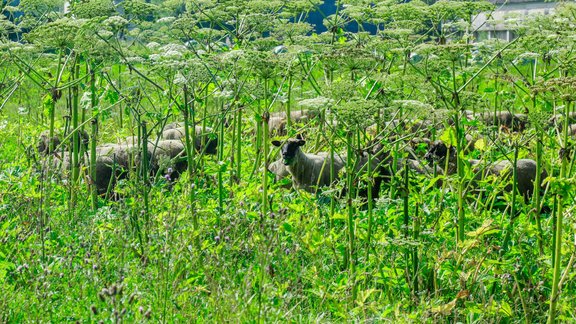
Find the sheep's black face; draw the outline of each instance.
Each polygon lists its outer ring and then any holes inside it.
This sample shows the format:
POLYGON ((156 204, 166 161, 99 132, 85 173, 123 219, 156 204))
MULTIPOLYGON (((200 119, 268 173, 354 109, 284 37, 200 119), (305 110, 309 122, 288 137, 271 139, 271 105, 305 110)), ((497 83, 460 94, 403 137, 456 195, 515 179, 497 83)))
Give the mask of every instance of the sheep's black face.
POLYGON ((447 146, 442 142, 441 141, 437 141, 432 144, 431 145, 428 151, 425 156, 425 158, 431 165, 434 161, 438 161, 443 159, 447 157, 448 155, 449 150, 447 146))
POLYGON ((206 151, 205 149, 206 154, 214 155, 217 154, 218 142, 218 138, 216 137, 209 139, 206 144, 206 151))
POLYGON ((217 154, 218 142, 218 138, 215 134, 211 134, 209 135, 200 135, 196 137, 195 142, 195 147, 197 151, 202 152, 209 155, 213 155, 217 154))
MULTIPOLYGON (((304 145, 306 141, 299 139, 289 139, 281 148, 281 152, 283 160, 284 165, 290 165, 293 163, 300 146, 304 145)), ((278 141, 273 141, 272 144, 276 146, 280 146, 282 144, 278 141)))

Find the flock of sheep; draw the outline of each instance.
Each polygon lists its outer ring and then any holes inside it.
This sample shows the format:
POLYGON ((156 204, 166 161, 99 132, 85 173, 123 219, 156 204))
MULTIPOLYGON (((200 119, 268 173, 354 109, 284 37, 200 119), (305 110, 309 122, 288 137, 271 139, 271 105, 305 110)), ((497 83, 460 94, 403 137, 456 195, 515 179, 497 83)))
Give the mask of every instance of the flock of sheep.
MULTIPOLYGON (((135 170, 140 164, 144 156, 142 146, 137 137, 131 136, 118 143, 106 143, 96 147, 96 158, 95 169, 96 178, 92 180, 99 194, 110 192, 118 179, 125 178, 130 170, 135 170)), ((146 147, 148 166, 147 170, 153 175, 164 173, 172 179, 176 179, 187 167, 185 155, 184 128, 181 123, 172 123, 165 126, 159 138, 155 139, 149 139, 146 147)), ((40 155, 44 157, 42 164, 42 168, 45 172, 49 170, 56 170, 59 174, 66 175, 71 168, 72 158, 70 154, 66 149, 68 143, 63 141, 61 135, 57 134, 50 138, 49 131, 45 131, 40 134, 37 148, 40 155), (50 155, 51 159, 46 158, 50 155)), ((210 127, 195 126, 194 148, 204 154, 216 154, 218 141, 210 127)), ((83 154, 80 159, 80 165, 88 165, 88 149, 89 137, 86 131, 78 132, 83 154)))
MULTIPOLYGON (((382 125, 369 127, 368 132, 376 133, 376 129, 395 129, 385 137, 380 134, 374 134, 374 139, 362 150, 356 150, 353 159, 353 173, 358 174, 370 173, 372 186, 371 197, 375 198, 379 196, 381 184, 390 180, 396 170, 407 168, 419 174, 451 174, 456 172, 456 156, 455 149, 440 141, 433 142, 428 139, 430 130, 434 129, 438 130, 452 122, 445 120, 437 123, 391 120, 382 125), (395 170, 391 166, 393 159, 389 151, 385 149, 393 141, 401 141, 405 132, 423 136, 404 140, 408 158, 395 159, 395 170), (427 145, 426 155, 418 154, 411 147, 427 145)), ((293 187, 314 193, 321 187, 330 185, 338 180, 340 171, 345 169, 349 158, 346 154, 331 152, 306 153, 304 149, 306 140, 299 136, 282 141, 272 140, 273 145, 280 148, 280 158, 267 165, 269 171, 275 174, 277 180, 287 177, 291 177, 293 187)), ((135 169, 143 158, 143 149, 137 138, 129 137, 120 143, 99 144, 96 149, 96 178, 92 180, 100 194, 110 191, 117 179, 125 177, 128 170, 135 169)), ((146 149, 149 165, 148 169, 151 175, 162 173, 169 174, 173 180, 187 168, 186 152, 184 139, 185 131, 182 123, 167 124, 158 138, 149 140, 146 149)), ((514 166, 511 160, 502 160, 493 162, 478 160, 467 160, 475 175, 475 179, 480 179, 490 175, 510 177, 512 170, 516 168, 518 192, 527 200, 534 191, 534 181, 536 177, 536 162, 531 159, 519 159, 514 166)), ((60 136, 50 137, 46 131, 41 134, 38 145, 38 152, 44 156, 53 155, 53 159, 44 159, 43 169, 56 167, 67 171, 71 166, 71 158, 60 136)), ((526 128, 528 121, 526 115, 507 112, 477 113, 466 111, 463 115, 469 120, 477 120, 487 125, 498 126, 510 132, 521 132, 526 128)), ((194 148, 198 151, 207 154, 216 154, 219 139, 211 128, 196 126, 194 134, 194 148)), ((287 113, 272 113, 268 122, 270 134, 277 136, 286 136, 287 113)), ((300 110, 289 113, 292 122, 301 125, 320 119, 320 114, 312 110, 300 110)), ((88 133, 78 132, 84 153, 88 151, 88 133)), ((465 151, 474 147, 475 136, 468 134, 466 138, 467 144, 465 151)), ((558 115, 549 120, 551 125, 556 125, 562 116, 558 115)), ((86 165, 88 160, 87 154, 78 162, 86 165)), ((359 195, 367 196, 367 191, 361 188, 359 195)), ((572 135, 576 130, 576 124, 569 128, 572 135)), ((508 185, 505 190, 511 190, 512 186, 508 185)), ((574 120, 576 115, 567 117, 574 120)), ((544 170, 541 179, 546 177, 544 170)))
MULTIPOLYGON (((412 137, 403 141, 409 158, 400 158, 396 160, 395 170, 402 170, 406 167, 416 173, 424 175, 443 174, 450 175, 456 173, 456 149, 440 141, 429 141, 431 128, 439 132, 444 127, 445 119, 436 123, 431 122, 391 120, 381 125, 373 125, 367 128, 374 134, 378 128, 393 129, 385 137, 378 135, 362 150, 355 155, 354 174, 371 170, 372 197, 377 199, 382 183, 390 180, 394 173, 391 154, 385 147, 384 143, 390 143, 398 140, 407 133, 421 135, 422 137, 412 137), (427 147, 425 154, 417 154, 415 148, 422 145, 427 147)), ((281 157, 269 165, 269 170, 275 174, 277 180, 291 176, 294 188, 315 192, 318 187, 329 185, 338 179, 338 172, 344 168, 348 157, 344 154, 331 154, 327 152, 321 152, 314 154, 303 152, 303 146, 307 142, 300 137, 283 142, 273 141, 273 145, 280 147, 281 157)), ((520 195, 527 200, 533 195, 537 170, 536 160, 528 159, 518 159, 515 164, 510 160, 487 161, 472 159, 466 161, 474 174, 474 179, 478 180, 491 176, 499 177, 506 182, 516 170, 516 186, 520 195)), ((506 133, 524 131, 529 123, 525 114, 516 114, 506 111, 479 113, 465 111, 464 115, 469 122, 475 120, 488 126, 497 126, 506 133)), ((282 134, 285 122, 285 118, 275 118, 269 131, 282 134)), ((478 135, 467 134, 464 150, 468 154, 474 147, 478 135)), ((557 115, 550 119, 549 126, 557 125, 562 116, 557 115)), ((503 190, 512 191, 513 185, 508 183, 503 190)), ((572 136, 576 130, 576 125, 568 129, 572 136)), ((547 175, 543 170, 540 179, 545 179, 547 175)), ((359 191, 359 195, 367 196, 365 191, 359 191)), ((297 114, 305 115, 305 111, 297 114)), ((575 119, 576 115, 568 117, 575 119)))

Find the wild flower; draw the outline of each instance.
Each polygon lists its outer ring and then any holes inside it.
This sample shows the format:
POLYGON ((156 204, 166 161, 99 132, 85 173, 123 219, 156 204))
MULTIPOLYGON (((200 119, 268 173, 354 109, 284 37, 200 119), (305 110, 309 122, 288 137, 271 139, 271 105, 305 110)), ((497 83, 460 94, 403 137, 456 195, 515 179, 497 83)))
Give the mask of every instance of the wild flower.
POLYGON ((334 102, 332 99, 321 96, 318 96, 318 97, 307 99, 302 100, 298 102, 301 107, 306 108, 313 110, 320 110, 326 108, 328 108, 332 106, 334 102))
POLYGON ((152 49, 156 49, 160 47, 161 45, 158 43, 153 41, 146 44, 146 46, 147 48, 152 49))
POLYGON ((120 16, 112 16, 103 21, 103 25, 107 27, 111 30, 115 32, 117 32, 127 27, 127 26, 129 22, 124 18, 120 16))
POLYGON ((176 19, 176 17, 173 17, 169 16, 167 17, 163 17, 156 20, 157 23, 171 23, 175 21, 176 19))

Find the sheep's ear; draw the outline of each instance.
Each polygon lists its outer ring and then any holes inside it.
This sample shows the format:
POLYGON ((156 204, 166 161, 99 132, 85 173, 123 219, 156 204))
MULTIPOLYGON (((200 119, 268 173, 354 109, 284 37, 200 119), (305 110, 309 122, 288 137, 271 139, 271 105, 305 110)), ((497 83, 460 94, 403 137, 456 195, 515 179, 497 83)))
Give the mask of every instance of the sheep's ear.
POLYGON ((282 146, 281 145, 280 141, 276 140, 273 140, 272 143, 274 146, 278 147, 282 146))
POLYGON ((300 140, 296 143, 298 143, 298 146, 302 146, 305 145, 306 141, 304 140, 300 140))
POLYGON ((304 138, 302 136, 299 132, 296 136, 296 139, 301 140, 304 138))

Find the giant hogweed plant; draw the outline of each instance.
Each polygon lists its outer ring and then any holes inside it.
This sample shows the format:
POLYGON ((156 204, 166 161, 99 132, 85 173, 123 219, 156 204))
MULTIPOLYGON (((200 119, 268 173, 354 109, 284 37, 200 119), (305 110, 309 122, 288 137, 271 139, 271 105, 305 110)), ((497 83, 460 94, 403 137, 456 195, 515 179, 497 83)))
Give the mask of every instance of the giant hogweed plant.
MULTIPOLYGON (((505 45, 494 41, 471 45, 471 16, 492 7, 485 2, 439 2, 338 1, 338 13, 325 19, 329 32, 310 36, 310 26, 301 21, 320 1, 252 1, 246 4, 232 1, 177 1, 156 5, 138 1, 123 2, 123 17, 116 16, 106 0, 74 3, 71 16, 42 27, 42 22, 55 20, 60 14, 45 13, 54 7, 31 7, 27 24, 36 30, 24 37, 44 47, 29 57, 15 48, 9 62, 18 67, 44 96, 52 124, 64 103, 70 111, 74 131, 91 118, 82 114, 81 90, 86 88, 93 117, 119 113, 98 107, 108 95, 123 99, 130 122, 145 141, 151 129, 177 115, 192 129, 198 122, 208 127, 214 118, 220 134, 219 163, 228 148, 235 164, 238 189, 224 200, 224 164, 216 169, 199 159, 191 148, 194 132, 186 134, 189 172, 173 191, 147 190, 146 214, 150 217, 146 242, 140 239, 128 248, 146 266, 133 268, 150 279, 150 268, 162 272, 161 281, 150 280, 144 290, 158 288, 158 294, 145 296, 163 306, 151 316, 165 320, 183 310, 208 318, 211 306, 220 320, 235 312, 249 319, 270 317, 273 311, 331 314, 329 319, 370 319, 377 316, 407 319, 400 314, 414 313, 429 319, 472 320, 500 319, 520 315, 527 321, 543 319, 541 306, 531 311, 526 305, 548 295, 542 287, 552 281, 549 316, 552 321, 558 313, 570 315, 568 298, 559 298, 562 288, 572 285, 569 271, 574 257, 561 272, 567 245, 567 216, 571 171, 567 118, 563 121, 559 144, 543 130, 536 130, 538 168, 561 161, 561 167, 551 169, 554 180, 536 179, 547 184, 556 200, 554 221, 538 216, 540 206, 551 200, 538 195, 533 199, 540 251, 552 251, 552 276, 542 262, 530 263, 530 241, 523 226, 512 226, 513 215, 501 224, 510 224, 502 235, 492 218, 480 225, 473 209, 467 205, 465 183, 470 179, 462 147, 466 128, 472 124, 460 115, 465 110, 527 110, 532 120, 557 108, 567 115, 574 105, 568 89, 573 89, 573 57, 570 43, 572 6, 560 10, 558 15, 527 24, 518 41, 505 45), (401 200, 392 195, 368 208, 366 222, 354 201, 354 189, 349 189, 345 217, 340 216, 337 202, 331 201, 329 226, 323 227, 299 205, 308 202, 304 196, 271 201, 266 170, 268 151, 267 116, 272 110, 315 107, 338 121, 338 127, 322 122, 318 138, 328 139, 332 156, 346 146, 348 170, 354 170, 354 153, 365 144, 364 126, 379 118, 413 118, 412 105, 431 110, 447 109, 454 124, 449 136, 439 136, 457 148, 459 169, 454 179, 456 195, 413 186, 406 171, 393 185, 401 200), (350 33, 350 22, 377 24, 378 34, 350 33), (233 145, 226 142, 224 123, 229 112, 235 112, 233 145), (218 173, 218 194, 213 196, 209 186, 201 185, 215 169, 218 173), (248 122, 257 122, 256 140, 246 142, 248 122), (262 166, 261 182, 242 175, 243 169, 252 167, 254 176, 262 166), (186 207, 195 212, 189 229, 186 216, 175 216, 186 207), (237 214, 229 215, 225 205, 239 205, 237 214), (83 31, 87 39, 71 38, 72 31, 83 31), (187 191, 190 195, 181 201, 172 195, 187 191), (452 209, 439 207, 453 204, 458 208, 453 222, 452 209), (562 159, 548 157, 561 147, 562 159), (220 304, 218 297, 224 297, 233 302, 220 304), (273 54, 271 47, 286 45, 273 54), (161 231, 164 244, 155 241, 161 231), (456 245, 447 238, 456 233, 456 245), (153 253, 161 251, 164 257, 156 259, 153 253), (64 99, 53 100, 60 90, 64 99), (542 285, 532 281, 544 276, 542 285), (96 32, 84 32, 89 24, 96 32), (392 306, 379 306, 384 299, 392 306)), ((514 150, 488 149, 484 157, 523 156, 522 139, 513 138, 514 150)), ((126 200, 127 215, 141 212, 140 198, 126 200)), ((112 218, 98 228, 100 239, 107 238, 106 228, 123 223, 112 218)), ((370 168, 365 175, 347 173, 345 182, 350 186, 356 177, 369 178, 370 168)), ((0 92, 4 101, 19 97, 20 88, 13 94, 0 92)), ((139 317, 128 306, 129 318, 151 317, 143 310, 139 317)), ((25 279, 24 266, 10 276, 25 279)), ((113 129, 102 117, 102 129, 113 129)), ((483 215, 496 217, 499 212, 490 210, 483 215)), ((122 270, 134 283, 138 277, 122 270)), ((95 221, 102 221, 104 212, 96 214, 95 221)))

